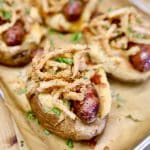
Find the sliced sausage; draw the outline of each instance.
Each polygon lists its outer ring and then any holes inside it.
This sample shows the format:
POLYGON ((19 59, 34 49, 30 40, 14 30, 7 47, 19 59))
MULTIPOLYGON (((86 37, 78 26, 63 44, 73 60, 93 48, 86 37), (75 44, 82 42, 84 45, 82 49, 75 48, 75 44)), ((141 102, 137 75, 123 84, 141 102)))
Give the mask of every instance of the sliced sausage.
POLYGON ((22 42, 25 34, 24 23, 21 21, 17 21, 14 25, 14 26, 10 28, 5 32, 4 31, 3 38, 5 42, 8 46, 13 46, 20 45, 22 42))
POLYGON ((139 51, 136 55, 130 56, 130 61, 134 68, 139 71, 141 72, 145 72, 150 70, 150 45, 140 45, 141 51, 139 51))
POLYGON ((83 122, 88 124, 94 122, 96 118, 97 114, 99 110, 99 99, 96 93, 96 91, 92 85, 91 85, 87 87, 87 92, 86 90, 85 96, 83 101, 74 101, 73 104, 74 111, 76 114, 83 122))
POLYGON ((98 74, 94 74, 91 79, 92 82, 96 84, 100 84, 101 80, 100 82, 101 76, 98 74))
POLYGON ((83 3, 79 0, 75 0, 70 2, 69 2, 64 6, 63 13, 67 20, 71 22, 76 21, 79 19, 83 11, 83 3))

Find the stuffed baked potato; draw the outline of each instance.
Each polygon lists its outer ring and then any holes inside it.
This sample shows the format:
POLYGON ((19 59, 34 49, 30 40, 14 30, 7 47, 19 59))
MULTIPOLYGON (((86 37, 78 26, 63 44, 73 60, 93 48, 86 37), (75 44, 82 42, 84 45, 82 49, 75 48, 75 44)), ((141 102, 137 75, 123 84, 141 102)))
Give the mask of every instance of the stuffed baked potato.
POLYGON ((138 12, 134 8, 130 7, 125 8, 117 9, 107 13, 97 13, 90 22, 90 23, 84 31, 86 39, 89 45, 91 45, 93 51, 90 52, 92 58, 97 62, 102 64, 106 72, 110 74, 114 77, 122 81, 135 82, 143 81, 150 77, 150 33, 149 26, 141 17, 138 12))
POLYGON ((108 115, 110 111, 111 105, 111 96, 108 82, 105 73, 103 69, 100 65, 93 64, 89 57, 88 53, 90 49, 85 46, 77 45, 72 45, 67 48, 54 50, 55 51, 49 52, 42 51, 39 53, 37 53, 32 62, 32 68, 28 78, 27 87, 28 91, 27 96, 33 111, 36 115, 40 122, 45 128, 59 136, 65 138, 69 138, 77 141, 80 140, 88 140, 102 133, 105 127, 107 120, 108 115))
POLYGON ((10 0, 4 0, 6 1, 2 1, 2 6, 0 9, 0 64, 6 65, 9 66, 21 66, 27 64, 31 59, 31 54, 34 49, 36 49, 37 45, 39 45, 44 35, 45 31, 44 27, 41 26, 41 18, 39 15, 38 9, 25 1, 17 0, 12 1, 10 0))
POLYGON ((79 31, 83 28, 85 23, 87 23, 95 10, 96 7, 98 3, 98 0, 58 0, 60 1, 52 0, 48 0, 42 1, 36 0, 36 4, 39 8, 39 10, 41 10, 42 17, 43 16, 46 23, 49 27, 59 31, 62 32, 72 32, 79 31))

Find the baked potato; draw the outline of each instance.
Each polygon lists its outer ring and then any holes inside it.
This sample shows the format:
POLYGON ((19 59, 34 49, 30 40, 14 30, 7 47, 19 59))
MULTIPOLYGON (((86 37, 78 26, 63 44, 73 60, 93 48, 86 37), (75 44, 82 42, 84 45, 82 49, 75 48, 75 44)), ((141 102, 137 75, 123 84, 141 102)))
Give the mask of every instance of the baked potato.
POLYGON ((105 127, 107 120, 108 115, 110 111, 111 105, 111 97, 109 85, 105 73, 103 69, 100 65, 93 64, 88 54, 90 50, 87 46, 81 45, 71 45, 63 49, 59 49, 49 52, 44 51, 36 54, 37 55, 33 58, 31 70, 29 74, 27 85, 28 92, 27 93, 27 97, 33 111, 43 127, 54 133, 59 136, 64 138, 68 138, 72 139, 76 141, 83 140, 88 140, 102 133, 105 127))
POLYGON ((1 2, 3 7, 2 6, 0 13, 0 64, 1 64, 9 66, 21 66, 27 64, 31 59, 31 54, 34 49, 39 45, 45 33, 45 28, 41 25, 42 21, 37 8, 33 6, 29 6, 29 5, 30 4, 25 1, 17 0, 12 1, 6 0, 1 2))
POLYGON ((90 22, 88 26, 84 30, 84 34, 86 38, 87 42, 92 48, 90 53, 92 58, 97 62, 102 64, 106 72, 112 76, 122 81, 129 82, 140 82, 145 80, 150 77, 150 31, 145 21, 141 19, 138 12, 134 8, 130 7, 118 9, 107 13, 97 13, 90 22))
POLYGON ((36 0, 36 4, 39 8, 40 11, 41 9, 41 13, 47 25, 51 28, 57 30, 61 32, 73 32, 80 31, 83 27, 89 20, 92 15, 93 11, 94 12, 98 2, 98 0, 72 0, 74 1, 68 0, 58 0, 60 1, 52 0, 48 0, 42 1, 36 0))

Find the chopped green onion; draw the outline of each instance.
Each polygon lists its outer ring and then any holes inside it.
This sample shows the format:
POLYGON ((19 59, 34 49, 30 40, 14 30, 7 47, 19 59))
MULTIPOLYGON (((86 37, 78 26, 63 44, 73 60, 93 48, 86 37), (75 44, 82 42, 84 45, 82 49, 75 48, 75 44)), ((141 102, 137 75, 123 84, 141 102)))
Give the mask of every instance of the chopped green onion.
POLYGON ((74 146, 73 140, 69 139, 67 139, 66 144, 69 148, 73 148, 74 146))
POLYGON ((27 117, 27 119, 31 120, 35 120, 36 118, 35 114, 31 111, 28 111, 26 115, 27 117))
POLYGON ((50 136, 51 132, 49 130, 45 129, 44 130, 44 134, 48 136, 49 134, 50 136))
POLYGON ((49 27, 48 32, 51 36, 51 34, 56 34, 58 32, 55 30, 50 28, 49 27))
POLYGON ((73 59, 69 58, 59 57, 54 60, 61 63, 65 63, 71 65, 73 64, 73 59))
POLYGON ((139 33, 135 33, 133 36, 137 38, 141 39, 145 36, 144 35, 139 33))
POLYGON ((30 14, 30 8, 25 8, 25 14, 28 15, 30 14))
POLYGON ((6 11, 2 10, 1 12, 2 16, 5 20, 9 20, 12 16, 11 12, 10 11, 6 11))
POLYGON ((27 89, 25 88, 21 89, 20 88, 17 92, 18 95, 21 95, 27 93, 27 89))
POLYGON ((58 116, 60 116, 61 112, 62 111, 58 108, 56 107, 54 107, 50 110, 53 112, 58 116))
POLYGON ((111 7, 109 8, 108 8, 107 12, 112 12, 113 10, 113 8, 111 7))
POLYGON ((140 122, 140 120, 135 118, 130 114, 125 117, 129 119, 130 119, 136 122, 140 122))
POLYGON ((136 22, 139 24, 142 24, 142 20, 140 18, 136 18, 136 22))
POLYGON ((72 42, 76 43, 81 41, 83 37, 83 36, 82 32, 75 32, 77 33, 73 33, 71 38, 71 42, 72 42))
POLYGON ((133 32, 132 28, 130 27, 132 26, 128 26, 128 30, 127 28, 128 32, 129 33, 133 32))

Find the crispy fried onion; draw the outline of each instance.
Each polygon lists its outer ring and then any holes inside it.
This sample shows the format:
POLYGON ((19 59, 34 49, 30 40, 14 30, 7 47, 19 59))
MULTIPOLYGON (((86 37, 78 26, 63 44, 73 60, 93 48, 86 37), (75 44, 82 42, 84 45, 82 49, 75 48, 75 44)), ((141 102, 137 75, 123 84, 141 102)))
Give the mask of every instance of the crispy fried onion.
POLYGON ((88 53, 89 49, 87 46, 81 45, 72 45, 65 49, 60 49, 49 52, 48 51, 41 56, 37 55, 33 58, 32 69, 30 77, 31 77, 31 80, 34 80, 36 84, 36 90, 40 93, 47 93, 53 97, 52 103, 54 107, 58 107, 65 114, 72 119, 75 119, 76 115, 71 111, 71 108, 67 109, 69 108, 64 104, 64 100, 65 101, 69 102, 70 100, 75 101, 80 101, 84 100, 86 89, 89 84, 93 84, 95 83, 91 83, 91 78, 98 70, 101 66, 92 64, 89 58, 89 57, 88 53))
POLYGON ((126 56, 133 55, 133 53, 138 52, 139 50, 136 46, 133 48, 129 47, 129 43, 146 44, 150 44, 150 28, 147 24, 138 13, 136 9, 132 7, 124 7, 126 8, 121 8, 116 10, 112 10, 106 13, 102 13, 94 17, 86 27, 89 30, 85 30, 85 34, 87 34, 87 36, 91 36, 94 40, 99 41, 108 54, 111 54, 112 49, 126 50, 130 50, 130 52, 124 53, 128 55, 126 56))

